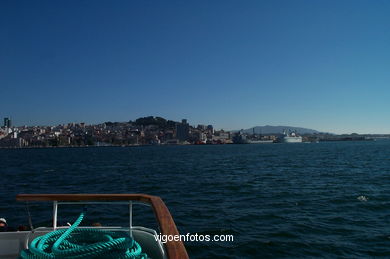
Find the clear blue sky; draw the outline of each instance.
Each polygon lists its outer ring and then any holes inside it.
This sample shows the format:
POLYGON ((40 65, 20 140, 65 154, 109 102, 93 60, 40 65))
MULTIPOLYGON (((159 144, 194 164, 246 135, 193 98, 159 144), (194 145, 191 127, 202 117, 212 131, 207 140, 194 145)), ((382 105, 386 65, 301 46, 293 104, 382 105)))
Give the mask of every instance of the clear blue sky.
POLYGON ((390 133, 390 1, 211 1, 43 1, 3 1, 0 6, 0 117, 11 116, 16 125, 43 125, 76 122, 94 123, 108 121, 126 121, 142 116, 154 115, 176 120, 187 118, 191 124, 213 124, 216 128, 237 129, 266 124, 299 126, 337 133, 390 133))

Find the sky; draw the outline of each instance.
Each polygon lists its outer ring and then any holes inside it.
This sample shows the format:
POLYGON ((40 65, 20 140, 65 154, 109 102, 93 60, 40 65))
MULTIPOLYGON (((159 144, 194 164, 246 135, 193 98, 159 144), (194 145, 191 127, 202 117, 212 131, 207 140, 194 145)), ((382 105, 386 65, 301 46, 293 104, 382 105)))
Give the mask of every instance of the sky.
POLYGON ((284 125, 305 127, 332 133, 390 133, 390 1, 345 1, 282 1, 278 0, 260 1, 201 0, 197 1, 81 1, 26 1, 2 0, 0 6, 0 117, 11 117, 15 125, 54 125, 71 122, 98 123, 108 121, 126 121, 150 115, 176 120, 187 119, 191 125, 212 124, 215 128, 231 130, 261 125, 284 125))

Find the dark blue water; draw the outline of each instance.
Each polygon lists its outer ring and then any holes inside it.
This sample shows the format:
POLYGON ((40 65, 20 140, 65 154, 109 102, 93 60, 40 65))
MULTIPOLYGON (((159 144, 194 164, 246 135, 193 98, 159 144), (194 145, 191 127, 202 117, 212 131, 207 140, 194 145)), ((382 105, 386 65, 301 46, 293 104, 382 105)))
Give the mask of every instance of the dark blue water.
MULTIPOLYGON (((118 147, 106 148, 10 149, 0 150, 0 172, 2 184, 1 190, 0 217, 5 217, 15 225, 27 224, 25 208, 14 200, 17 193, 146 193, 161 196, 169 208, 181 233, 220 234, 234 234, 234 243, 186 243, 190 258, 293 258, 302 257, 345 258, 390 257, 390 141, 350 142, 307 144, 233 145, 213 146, 167 146, 123 148, 118 147)), ((31 212, 36 224, 44 224, 50 221, 50 204, 32 205, 31 212), (49 207, 46 214, 42 207, 49 207)), ((110 220, 127 214, 119 210, 96 210, 89 216, 102 220, 106 217, 110 220)))

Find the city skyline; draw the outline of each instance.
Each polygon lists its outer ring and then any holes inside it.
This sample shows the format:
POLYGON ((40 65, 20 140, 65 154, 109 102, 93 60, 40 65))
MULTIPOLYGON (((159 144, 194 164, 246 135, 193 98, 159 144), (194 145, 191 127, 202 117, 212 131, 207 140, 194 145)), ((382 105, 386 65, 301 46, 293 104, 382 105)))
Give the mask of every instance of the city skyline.
POLYGON ((213 124, 217 129, 234 130, 264 125, 283 125, 303 127, 331 133, 390 133, 390 122, 387 118, 390 105, 388 101, 390 77, 387 70, 390 64, 389 42, 390 36, 388 32, 390 3, 379 1, 329 1, 323 2, 301 1, 250 1, 243 3, 231 1, 202 1, 182 3, 134 2, 121 1, 115 2, 87 2, 69 1, 65 3, 46 1, 35 3, 27 1, 1 1, 0 6, 0 32, 3 38, 0 42, 0 80, 2 100, 0 104, 1 117, 11 117, 15 125, 55 125, 76 122, 95 124, 107 121, 125 121, 151 115, 179 121, 184 117, 193 124, 213 124))
MULTIPOLYGON (((382 135, 389 135, 389 133, 360 133, 356 132, 346 133, 339 133, 323 131, 316 129, 300 126, 282 124, 278 125, 272 125, 268 124, 260 125, 255 125, 248 127, 240 127, 235 129, 231 129, 214 127, 214 124, 206 123, 202 122, 198 123, 194 123, 183 118, 178 120, 173 119, 169 118, 165 118, 160 116, 149 115, 133 119, 121 121, 115 121, 111 120, 95 122, 96 123, 90 123, 83 121, 73 121, 60 123, 48 124, 31 124, 15 125, 13 120, 10 116, 6 117, 3 117, 2 124, 0 125, 0 129, 15 128, 27 128, 36 127, 40 128, 44 127, 55 128, 59 126, 77 125, 94 126, 100 125, 108 123, 117 123, 122 124, 133 123, 139 119, 154 118, 158 118, 176 123, 180 123, 181 121, 185 121, 190 127, 196 128, 202 126, 210 126, 219 131, 234 132, 247 131, 252 130, 259 127, 283 128, 295 128, 312 131, 323 134, 347 135, 354 134, 368 135, 372 134, 373 135, 377 134, 382 135)), ((282 131, 279 130, 278 132, 281 133, 282 131)))
POLYGON ((210 145, 233 144, 262 144, 285 143, 312 143, 342 141, 374 141, 378 139, 390 139, 390 134, 368 135, 351 134, 347 135, 338 135, 316 131, 311 129, 280 126, 276 127, 268 126, 236 131, 217 130, 211 125, 190 125, 186 118, 180 121, 174 121, 159 117, 148 116, 127 122, 107 122, 95 125, 90 125, 83 123, 71 123, 53 126, 31 126, 13 127, 10 118, 4 118, 4 126, 0 128, 0 148, 19 148, 52 147, 127 146, 160 145, 210 145))

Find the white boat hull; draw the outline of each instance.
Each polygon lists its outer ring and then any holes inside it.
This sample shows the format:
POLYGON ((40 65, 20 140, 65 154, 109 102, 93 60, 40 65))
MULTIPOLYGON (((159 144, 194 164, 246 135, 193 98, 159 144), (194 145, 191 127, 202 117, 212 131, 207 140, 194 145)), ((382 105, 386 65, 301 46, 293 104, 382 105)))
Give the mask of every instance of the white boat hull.
POLYGON ((282 140, 283 143, 302 143, 302 137, 300 136, 296 137, 292 137, 288 136, 290 137, 285 136, 282 140))

